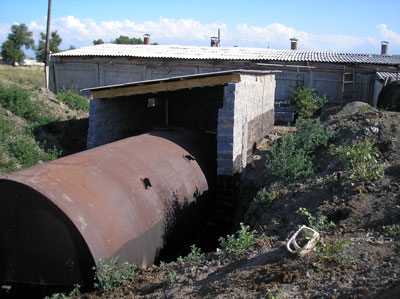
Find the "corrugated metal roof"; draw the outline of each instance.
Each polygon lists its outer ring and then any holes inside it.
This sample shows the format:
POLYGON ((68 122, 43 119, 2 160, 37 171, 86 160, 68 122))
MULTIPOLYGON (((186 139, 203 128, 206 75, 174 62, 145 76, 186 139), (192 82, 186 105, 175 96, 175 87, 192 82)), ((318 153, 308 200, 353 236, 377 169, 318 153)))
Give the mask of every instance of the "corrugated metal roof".
POLYGON ((378 77, 378 78, 382 80, 386 80, 388 77, 390 81, 400 81, 400 73, 396 73, 382 72, 378 72, 376 73, 378 77))
POLYGON ((261 61, 280 61, 303 62, 319 62, 342 63, 376 64, 383 65, 400 65, 400 55, 357 54, 353 53, 326 52, 320 51, 296 50, 283 50, 260 48, 228 47, 206 47, 163 45, 131 45, 103 44, 101 45, 91 46, 62 52, 51 55, 54 56, 73 56, 77 57, 82 56, 124 57, 151 58, 195 59, 198 60, 238 60, 261 61))

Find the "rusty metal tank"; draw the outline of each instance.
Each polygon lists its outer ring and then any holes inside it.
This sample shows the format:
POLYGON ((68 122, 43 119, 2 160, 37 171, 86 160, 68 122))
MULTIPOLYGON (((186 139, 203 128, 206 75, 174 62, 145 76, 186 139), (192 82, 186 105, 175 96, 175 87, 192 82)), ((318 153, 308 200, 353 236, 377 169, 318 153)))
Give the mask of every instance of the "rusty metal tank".
POLYGON ((91 268, 102 258, 119 257, 121 261, 127 261, 143 267, 152 264, 159 251, 163 246, 167 232, 171 227, 176 209, 182 210, 186 206, 201 199, 209 188, 205 173, 199 165, 201 146, 197 146, 199 137, 181 128, 170 132, 153 132, 125 139, 76 154, 0 177, 0 283, 23 283, 67 286, 75 284, 90 285, 93 280, 93 272, 91 268))

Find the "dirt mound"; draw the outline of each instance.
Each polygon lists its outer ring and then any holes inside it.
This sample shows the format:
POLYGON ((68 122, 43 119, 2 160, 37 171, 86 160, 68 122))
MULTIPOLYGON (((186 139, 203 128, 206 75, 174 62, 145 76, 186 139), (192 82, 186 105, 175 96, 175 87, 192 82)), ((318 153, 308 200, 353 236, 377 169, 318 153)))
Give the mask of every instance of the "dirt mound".
POLYGON ((400 296, 400 113, 381 112, 365 104, 356 102, 348 105, 335 114, 327 116, 327 126, 336 131, 336 136, 331 142, 336 147, 367 136, 380 151, 377 159, 384 170, 384 176, 377 181, 366 181, 362 183, 354 183, 345 176, 345 171, 338 159, 330 154, 326 148, 317 152, 314 161, 316 165, 314 175, 299 183, 283 185, 278 196, 267 209, 252 201, 256 193, 265 183, 263 176, 265 157, 269 148, 267 139, 257 151, 256 158, 247 166, 241 189, 243 201, 252 202, 245 216, 245 221, 264 234, 250 250, 223 258, 220 253, 210 253, 200 265, 194 266, 186 262, 142 269, 133 283, 126 284, 107 294, 83 294, 85 298, 120 296, 127 298, 315 298, 392 298, 400 296), (288 238, 303 224, 310 225, 310 218, 321 226, 321 241, 314 250, 302 257, 290 254, 286 249, 288 238))

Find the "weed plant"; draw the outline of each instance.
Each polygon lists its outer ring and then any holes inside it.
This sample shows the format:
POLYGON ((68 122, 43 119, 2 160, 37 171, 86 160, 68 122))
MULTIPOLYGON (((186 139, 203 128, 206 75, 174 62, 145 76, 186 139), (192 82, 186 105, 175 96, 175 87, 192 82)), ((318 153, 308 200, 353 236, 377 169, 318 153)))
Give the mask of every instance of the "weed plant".
POLYGON ((171 270, 167 273, 169 274, 164 278, 164 281, 168 283, 168 284, 172 284, 176 282, 180 279, 180 275, 178 274, 176 270, 171 270))
POLYGON ((291 93, 290 98, 291 96, 291 101, 294 106, 295 113, 300 117, 307 119, 312 117, 327 101, 326 96, 320 97, 318 96, 316 90, 312 88, 307 88, 303 86, 299 86, 291 93))
POLYGON ((384 232, 383 232, 386 237, 394 237, 398 235, 400 235, 400 225, 396 224, 391 224, 393 225, 384 226, 384 232))
POLYGON ((127 262, 120 264, 118 257, 113 257, 110 259, 100 259, 98 266, 93 268, 95 271, 95 287, 103 291, 110 291, 126 282, 132 282, 137 275, 137 267, 135 264, 131 264, 127 262))
POLYGON ((296 132, 292 134, 286 134, 281 137, 280 143, 275 143, 272 148, 270 155, 266 161, 266 169, 268 174, 276 177, 284 181, 297 181, 314 173, 314 167, 312 162, 313 154, 319 147, 326 146, 328 142, 334 135, 333 131, 324 127, 324 126, 318 119, 314 120, 304 120, 300 117, 296 122, 296 132))
POLYGON ((75 283, 74 288, 69 294, 61 293, 55 293, 51 295, 53 296, 47 296, 43 299, 64 299, 73 298, 80 295, 80 285, 75 283))
POLYGON ((270 208, 274 201, 278 200, 282 194, 283 193, 281 190, 282 186, 280 182, 276 182, 272 184, 271 184, 269 188, 264 187, 258 191, 255 198, 254 197, 254 201, 262 205, 264 209, 266 209, 270 208))
POLYGON ((334 242, 328 244, 324 244, 318 243, 320 244, 312 249, 316 252, 318 257, 319 262, 329 263, 330 262, 334 262, 339 263, 343 265, 349 265, 355 263, 355 259, 351 251, 347 242, 342 240, 340 241, 335 240, 334 242))
POLYGON ((193 244, 190 248, 191 248, 191 252, 185 257, 179 257, 177 258, 177 262, 182 263, 189 263, 193 266, 197 266, 203 263, 204 262, 205 254, 201 252, 201 249, 197 247, 197 246, 193 244))
POLYGON ((89 111, 89 102, 87 98, 81 95, 77 88, 76 87, 72 87, 71 89, 62 88, 57 94, 56 98, 61 102, 62 102, 67 105, 70 109, 81 110, 87 112, 89 111))
POLYGON ((338 156, 340 160, 344 165, 346 169, 348 178, 354 182, 374 181, 382 177, 384 173, 383 167, 378 163, 377 158, 379 155, 379 150, 367 139, 355 141, 349 145, 343 145, 336 147, 333 145, 330 146, 330 153, 333 155, 338 156))
POLYGON ((250 232, 250 227, 240 223, 240 230, 236 234, 228 235, 227 234, 226 238, 220 236, 219 240, 221 248, 222 257, 226 257, 230 255, 235 254, 248 249, 251 245, 252 246, 257 239, 257 232, 254 230, 250 232))
POLYGON ((321 215, 317 217, 313 216, 306 208, 300 207, 297 211, 296 213, 308 219, 308 226, 315 230, 319 232, 323 232, 335 227, 335 225, 332 221, 328 221, 326 216, 325 215, 321 215))

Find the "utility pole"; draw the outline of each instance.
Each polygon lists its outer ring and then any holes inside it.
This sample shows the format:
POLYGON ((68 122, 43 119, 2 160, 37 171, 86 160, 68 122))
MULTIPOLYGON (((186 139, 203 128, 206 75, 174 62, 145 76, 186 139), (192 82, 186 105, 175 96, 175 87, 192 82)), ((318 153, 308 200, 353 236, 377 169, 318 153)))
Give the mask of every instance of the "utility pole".
POLYGON ((46 35, 45 56, 45 88, 48 89, 49 87, 49 54, 50 56, 49 49, 49 45, 50 27, 51 7, 51 0, 49 0, 48 2, 48 6, 47 25, 46 35))

